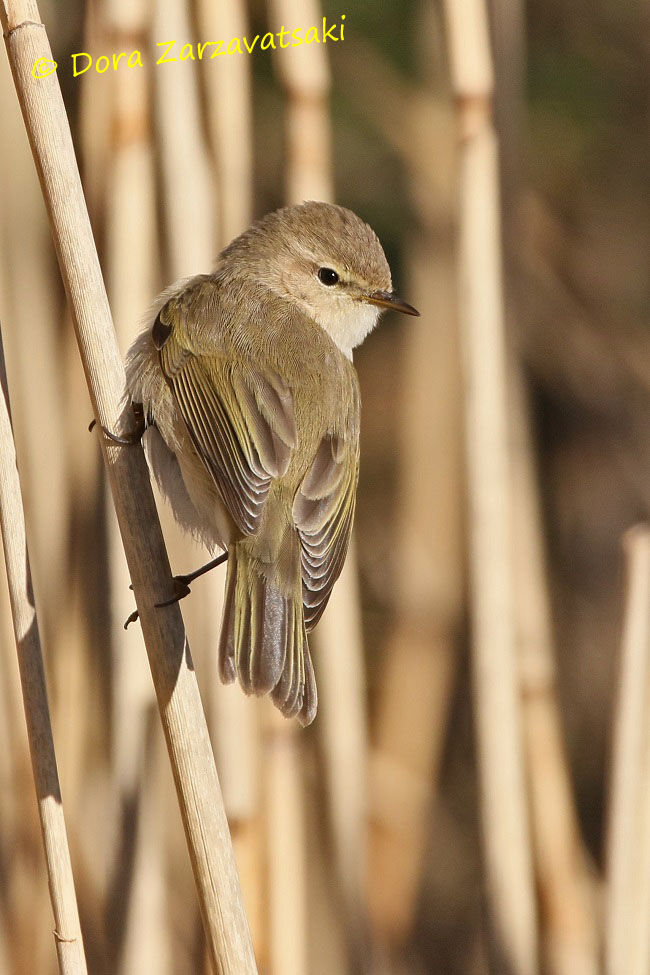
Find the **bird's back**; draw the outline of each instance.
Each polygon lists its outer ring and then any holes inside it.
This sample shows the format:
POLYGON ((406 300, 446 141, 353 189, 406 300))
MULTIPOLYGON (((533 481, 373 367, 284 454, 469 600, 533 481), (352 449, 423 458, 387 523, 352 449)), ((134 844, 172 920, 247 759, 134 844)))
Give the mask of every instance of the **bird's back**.
POLYGON ((199 532, 228 546, 229 558, 224 615, 219 649, 221 678, 228 682, 237 675, 247 693, 270 693, 283 712, 308 723, 316 712, 316 689, 306 633, 320 618, 345 558, 353 520, 358 473, 359 391, 355 368, 324 330, 293 303, 246 281, 221 281, 218 275, 201 275, 162 297, 153 326, 133 347, 128 370, 131 393, 155 419, 162 439, 176 459, 185 490, 196 510, 199 532))

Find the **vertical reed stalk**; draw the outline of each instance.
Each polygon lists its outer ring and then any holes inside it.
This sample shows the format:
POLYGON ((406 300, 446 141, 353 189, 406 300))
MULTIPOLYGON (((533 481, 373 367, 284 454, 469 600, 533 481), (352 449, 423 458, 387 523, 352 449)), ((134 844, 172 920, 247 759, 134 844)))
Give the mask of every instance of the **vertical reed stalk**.
POLYGON ((320 697, 319 731, 324 751, 325 786, 331 824, 333 845, 347 934, 357 952, 364 952, 365 906, 367 858, 367 747, 366 688, 356 550, 353 546, 348 554, 346 566, 319 626, 318 635, 315 641, 318 658, 316 668, 320 697))
POLYGON ((269 960, 271 975, 308 975, 309 959, 307 937, 307 902, 306 898, 307 870, 304 788, 301 750, 296 744, 296 731, 289 731, 293 726, 268 703, 265 761, 268 770, 266 796, 267 824, 267 854, 269 877, 269 960))
MULTIPOLYGON (((47 234, 47 216, 38 192, 38 183, 30 163, 29 147, 11 83, 9 68, 4 64, 0 79, 3 89, 0 101, 2 152, 0 180, 12 190, 3 194, 3 240, 0 247, 5 265, 4 311, 11 326, 4 338, 12 394, 14 435, 21 462, 23 502, 30 531, 32 569, 41 600, 39 622, 57 671, 61 661, 52 642, 64 625, 57 607, 69 597, 66 571, 53 573, 48 570, 52 564, 64 567, 67 558, 66 539, 68 504, 68 487, 65 452, 61 448, 61 432, 64 427, 63 392, 59 378, 60 354, 59 340, 61 294, 47 234), (13 259, 16 237, 20 240, 22 261, 13 259), (40 492, 44 470, 48 471, 48 492, 40 492)), ((56 677, 52 687, 53 703, 57 700, 58 683, 56 677)), ((64 754, 61 738, 57 737, 60 754, 64 754)))
POLYGON ((551 618, 543 543, 542 522, 531 442, 530 420, 523 377, 519 363, 511 361, 510 378, 513 457, 515 546, 518 640, 520 651, 520 676, 523 701, 523 719, 530 793, 530 810, 540 913, 542 948, 549 975, 597 975, 599 967, 594 895, 587 868, 587 862, 574 803, 557 699, 551 618))
MULTIPOLYGON (((384 651, 376 705, 369 773, 370 823, 368 893, 371 922, 381 940, 394 946, 405 943, 414 927, 431 825, 431 807, 435 798, 456 672, 458 634, 462 625, 464 592, 463 504, 460 376, 456 314, 456 286, 451 243, 454 197, 454 129, 449 102, 427 88, 421 91, 405 82, 387 60, 369 47, 350 47, 336 68, 346 84, 354 85, 359 115, 371 122, 404 163, 413 207, 418 212, 419 230, 407 248, 406 293, 423 315, 400 326, 401 384, 398 425, 399 475, 392 580, 396 620, 384 651), (425 161, 436 158, 435 169, 425 161)), ((421 56, 430 72, 437 24, 432 6, 423 3, 423 13, 432 22, 420 33, 421 56)))
MULTIPOLYGON (((332 201, 334 197, 331 157, 331 136, 328 104, 330 83, 329 64, 322 44, 283 49, 278 52, 276 59, 277 70, 285 92, 286 175, 285 195, 289 203, 301 203, 307 199, 332 201)), ((318 24, 321 14, 319 0, 270 0, 269 7, 271 15, 278 25, 318 24)))
MULTIPOLYGON (((202 65, 208 132, 216 169, 219 191, 219 241, 221 247, 250 226, 252 215, 253 138, 251 57, 218 57, 202 65)), ((208 38, 244 37, 248 32, 245 0, 230 0, 225 4, 217 4, 212 0, 198 0, 198 19, 202 36, 208 38)))
MULTIPOLYGON (((357 952, 361 948, 364 907, 363 898, 366 863, 366 772, 367 740, 366 697, 355 541, 353 537, 342 574, 335 586, 326 612, 312 638, 315 649, 314 661, 320 694, 318 729, 323 744, 327 793, 337 876, 344 907, 346 932, 357 952)), ((302 46, 278 51, 276 66, 284 92, 286 155, 285 195, 288 203, 300 203, 309 199, 333 201, 334 193, 329 105, 330 71, 327 54, 323 45, 302 46)), ((318 23, 323 14, 318 0, 271 0, 269 10, 277 26, 318 23)))
MULTIPOLYGON (((171 938, 165 919, 167 904, 165 877, 167 853, 162 840, 165 814, 162 799, 163 780, 146 766, 147 735, 155 700, 138 626, 124 632, 122 624, 132 609, 127 566, 111 501, 106 494, 112 646, 112 770, 120 804, 118 824, 114 830, 113 887, 120 886, 121 908, 113 913, 123 924, 113 924, 113 952, 115 974, 140 971, 147 966, 161 975, 170 970, 171 938), (132 858, 124 855, 132 829, 136 829, 132 858)), ((151 138, 150 71, 121 72, 100 80, 110 100, 110 117, 104 121, 111 140, 96 190, 102 200, 105 219, 106 282, 120 349, 127 349, 159 283, 160 250, 156 219, 156 179, 151 138)), ((146 38, 150 19, 148 0, 124 4, 116 0, 103 0, 100 12, 105 33, 116 50, 129 50, 136 38, 146 38)), ((89 169, 92 157, 85 160, 89 169)))
MULTIPOLYGON (((56 325, 51 303, 55 280, 47 276, 53 269, 42 235, 47 216, 34 205, 38 198, 38 184, 31 166, 30 153, 6 58, 0 58, 0 126, 3 149, 0 153, 0 185, 12 185, 12 193, 0 193, 0 317, 14 326, 4 339, 11 370, 14 417, 13 433, 21 463, 23 502, 30 527, 32 570, 41 601, 39 622, 51 649, 46 618, 48 586, 39 586, 39 519, 32 516, 32 497, 28 491, 29 474, 39 469, 32 465, 31 447, 38 433, 27 420, 39 421, 35 411, 22 414, 22 398, 30 399, 20 380, 29 361, 20 349, 30 344, 33 358, 34 330, 49 332, 56 325), (29 255, 18 267, 14 257, 16 235, 20 234, 29 255), (34 275, 44 274, 37 279, 44 287, 33 287, 34 275), (27 294, 19 289, 21 283, 29 287, 27 294), (26 279, 26 266, 32 269, 30 278, 26 279)), ((33 851, 41 866, 40 829, 33 797, 32 776, 19 672, 15 662, 15 644, 8 590, 5 581, 0 586, 1 655, 0 698, 2 748, 0 762, 0 860, 3 864, 3 929, 0 934, 7 955, 21 958, 29 952, 36 967, 42 959, 54 960, 48 921, 34 928, 35 908, 41 904, 46 870, 25 871, 24 856, 15 855, 17 850, 33 851)), ((60 757, 65 754, 60 735, 56 735, 60 757)), ((37 507, 41 496, 33 491, 33 501, 37 507)), ((63 790, 70 804, 71 792, 64 786, 63 790)), ((44 907, 49 921, 51 906, 44 907)), ((51 686, 53 701, 57 693, 51 686)), ((0 563, 4 561, 0 545, 0 563)), ((0 572, 6 580, 4 566, 0 572)))
MULTIPOLYGON (((256 956, 262 969, 267 953, 266 908, 264 865, 264 823, 261 805, 260 712, 264 706, 263 702, 245 697, 237 685, 222 686, 217 670, 218 658, 215 649, 220 619, 213 615, 213 638, 207 643, 214 656, 207 666, 210 682, 209 721, 219 775, 248 917, 251 929, 256 956)), ((220 574, 213 584, 223 588, 223 580, 220 574)))
POLYGON ((465 415, 473 624, 474 697, 483 836, 492 931, 499 960, 517 975, 533 975, 538 971, 536 913, 524 769, 520 705, 516 655, 511 476, 508 442, 506 349, 503 314, 497 144, 492 119, 493 80, 486 7, 482 0, 446 0, 448 43, 459 130, 459 267, 461 340, 465 374, 465 415))
MULTIPOLYGON (((186 61, 175 65, 173 71, 156 70, 154 76, 156 129, 161 151, 162 196, 165 202, 163 220, 172 279, 209 271, 216 254, 215 207, 213 174, 205 142, 200 114, 199 84, 194 62, 186 61)), ((180 47, 193 39, 186 0, 153 0, 152 32, 154 37, 175 37, 180 47)))
MULTIPOLYGON (((201 117, 199 81, 195 63, 190 60, 175 65, 173 71, 153 70, 155 137, 160 164, 162 207, 160 224, 162 260, 172 281, 191 275, 210 271, 216 255, 216 214, 213 171, 207 148, 201 117)), ((204 663, 204 657, 215 658, 214 648, 221 614, 223 573, 214 571, 198 584, 184 608, 189 632, 195 634, 195 653, 200 664, 204 663)), ((153 0, 151 30, 154 37, 174 37, 181 46, 192 39, 188 7, 184 0, 153 0)), ((177 526, 168 503, 161 507, 161 516, 175 571, 187 571, 186 567, 200 565, 205 559, 205 548, 177 526)))
POLYGON ((648 923, 650 908, 650 527, 643 525, 630 530, 625 539, 627 566, 627 589, 613 755, 607 850, 607 901, 605 957, 607 975, 646 975, 650 968, 650 930, 648 923))
POLYGON ((41 645, 32 589, 21 492, 12 431, 2 341, 0 336, 0 383, 3 395, 0 399, 0 522, 2 537, 33 773, 47 867, 50 895, 55 923, 54 935, 60 972, 64 975, 84 975, 86 967, 63 810, 49 710, 41 645))
MULTIPOLYGON (((233 75, 247 77, 250 59, 225 57, 199 64, 207 93, 205 114, 214 139, 215 160, 210 158, 201 105, 200 77, 193 62, 178 64, 174 74, 155 73, 156 137, 160 155, 164 198, 175 202, 166 208, 162 225, 172 279, 211 270, 219 250, 218 211, 231 223, 237 222, 250 206, 247 169, 236 172, 238 164, 246 162, 246 144, 250 145, 250 132, 242 131, 251 114, 242 111, 246 103, 245 91, 236 91, 233 75), (220 165, 224 168, 230 184, 222 185, 220 165), (231 116, 232 128, 225 122, 231 116)), ((258 956, 263 941, 260 922, 262 895, 261 832, 257 767, 258 702, 247 699, 237 689, 219 687, 216 651, 223 601, 225 567, 211 572, 193 589, 190 622, 199 634, 205 671, 210 682, 209 718, 226 811, 258 956)), ((192 40, 188 5, 181 0, 155 1, 154 34, 192 40)), ((238 4, 210 5, 209 13, 199 7, 201 29, 205 38, 229 36, 228 22, 237 23, 238 4)), ((200 564, 206 559, 203 547, 188 536, 180 538, 178 528, 169 526, 173 558, 200 564)), ((170 511, 165 505, 165 525, 170 511)))
MULTIPOLYGON (((154 607, 172 590, 169 566, 142 450, 115 447, 100 436, 142 625, 197 886, 212 963, 216 972, 240 975, 256 971, 225 814, 194 671, 179 607, 175 605, 161 611, 154 607)), ((9 59, 39 175, 98 424, 116 429, 123 409, 124 372, 116 344, 108 304, 81 187, 69 127, 56 74, 35 80, 31 68, 39 58, 53 58, 35 0, 3 0, 0 11, 9 59)))
POLYGON ((128 807, 131 813, 136 809, 135 821, 136 835, 133 854, 134 864, 129 879, 129 911, 119 955, 119 975, 135 975, 147 973, 154 975, 171 975, 175 971, 173 950, 175 939, 175 932, 169 922, 171 912, 168 893, 168 862, 169 846, 166 842, 166 809, 169 790, 165 788, 164 748, 159 735, 153 733, 153 714, 150 710, 143 740, 134 759, 135 771, 140 777, 140 786, 135 803, 133 793, 126 798, 132 801, 128 807))
MULTIPOLYGON (((513 348, 509 356, 508 388, 510 399, 513 485, 517 634, 534 858, 540 913, 540 938, 544 968, 551 975, 595 975, 600 970, 594 898, 576 812, 558 704, 550 602, 546 574, 542 516, 534 454, 528 392, 519 356, 513 348)), ((524 0, 494 0, 491 4, 496 78, 495 116, 500 142, 500 165, 503 206, 503 234, 508 274, 505 290, 506 323, 515 345, 519 308, 513 282, 519 270, 516 258, 525 229, 520 218, 522 190, 521 143, 525 125, 526 30, 524 0)))

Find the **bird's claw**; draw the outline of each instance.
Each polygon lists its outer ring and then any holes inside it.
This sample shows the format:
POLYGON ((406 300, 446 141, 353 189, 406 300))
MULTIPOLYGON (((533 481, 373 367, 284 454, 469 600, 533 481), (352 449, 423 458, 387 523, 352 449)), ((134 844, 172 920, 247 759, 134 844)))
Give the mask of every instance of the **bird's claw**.
POLYGON ((137 609, 129 615, 124 624, 124 629, 126 630, 130 624, 137 621, 139 617, 139 613, 137 609))
MULTIPOLYGON (((132 403, 132 409, 136 424, 134 429, 129 433, 124 436, 119 436, 102 425, 101 429, 105 437, 114 443, 123 446, 136 446, 141 443, 147 424, 141 403, 132 403)), ((97 424, 94 418, 89 425, 88 429, 90 433, 97 424)))
MULTIPOLYGON (((187 584, 185 576, 173 576, 174 591, 174 595, 168 599, 155 604, 155 608, 163 608, 175 604, 190 594, 190 588, 187 584)), ((136 608, 129 616, 124 624, 125 631, 130 624, 136 621, 139 617, 139 613, 136 608)), ((132 584, 129 589, 133 589, 132 584)))

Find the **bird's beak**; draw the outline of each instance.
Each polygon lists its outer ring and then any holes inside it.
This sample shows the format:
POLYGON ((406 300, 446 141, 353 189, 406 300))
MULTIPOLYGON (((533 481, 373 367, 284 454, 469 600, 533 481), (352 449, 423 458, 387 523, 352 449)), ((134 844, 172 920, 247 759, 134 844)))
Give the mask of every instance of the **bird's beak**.
POLYGON ((412 306, 401 299, 393 292, 381 291, 377 291, 369 293, 365 293, 360 296, 362 301, 409 315, 418 317, 420 313, 412 306))

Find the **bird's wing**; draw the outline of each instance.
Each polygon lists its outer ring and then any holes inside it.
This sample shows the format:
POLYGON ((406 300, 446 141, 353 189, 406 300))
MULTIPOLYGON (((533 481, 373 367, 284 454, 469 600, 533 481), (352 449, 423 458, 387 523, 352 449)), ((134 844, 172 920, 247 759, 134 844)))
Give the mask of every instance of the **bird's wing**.
POLYGON ((312 463, 304 478, 294 499, 293 516, 301 541, 301 558, 303 601, 306 629, 311 629, 316 625, 326 606, 334 584, 342 569, 348 547, 354 515, 359 464, 358 439, 351 442, 332 434, 327 434, 322 440, 312 463))
POLYGON ((174 309, 171 303, 162 309, 152 330, 153 340, 159 350, 161 367, 173 392, 195 448, 212 477, 222 501, 239 530, 245 535, 254 533, 258 526, 271 481, 286 472, 297 437, 292 393, 278 376, 261 373, 247 366, 246 370, 216 355, 208 358, 192 353, 182 327, 174 327, 174 309))

